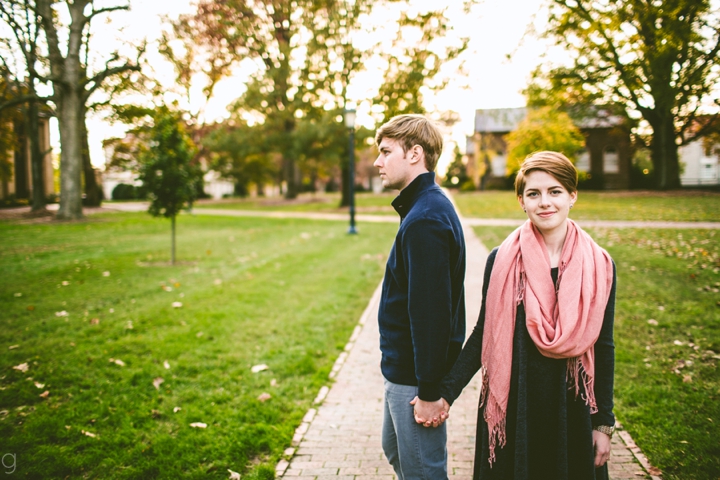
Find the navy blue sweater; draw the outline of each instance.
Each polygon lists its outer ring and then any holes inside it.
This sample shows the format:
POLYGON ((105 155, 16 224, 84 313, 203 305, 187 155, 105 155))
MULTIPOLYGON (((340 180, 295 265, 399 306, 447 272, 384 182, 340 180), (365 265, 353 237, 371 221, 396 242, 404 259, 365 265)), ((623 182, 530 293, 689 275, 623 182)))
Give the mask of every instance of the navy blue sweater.
POLYGON ((394 384, 419 386, 419 399, 433 401, 440 399, 439 385, 443 377, 452 367, 461 349, 465 336, 464 280, 466 263, 466 252, 462 227, 452 204, 435 182, 435 173, 430 172, 420 175, 408 185, 392 203, 401 218, 401 224, 387 262, 378 316, 382 357, 381 367, 384 377, 394 384))

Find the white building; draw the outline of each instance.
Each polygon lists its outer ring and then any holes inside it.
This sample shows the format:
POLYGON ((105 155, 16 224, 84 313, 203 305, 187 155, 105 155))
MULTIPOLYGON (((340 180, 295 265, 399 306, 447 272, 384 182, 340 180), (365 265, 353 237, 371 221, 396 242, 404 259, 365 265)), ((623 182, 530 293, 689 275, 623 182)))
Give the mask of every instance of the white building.
POLYGON ((720 185, 720 144, 708 145, 705 140, 699 139, 680 147, 678 151, 679 157, 683 170, 681 176, 681 185, 685 186, 720 185))

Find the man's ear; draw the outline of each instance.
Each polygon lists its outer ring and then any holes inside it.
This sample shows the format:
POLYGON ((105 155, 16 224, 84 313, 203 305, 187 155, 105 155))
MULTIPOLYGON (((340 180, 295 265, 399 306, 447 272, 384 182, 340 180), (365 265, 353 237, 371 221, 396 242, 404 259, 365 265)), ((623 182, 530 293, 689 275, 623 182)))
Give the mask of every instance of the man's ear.
POLYGON ((413 145, 408 152, 409 158, 409 163, 414 165, 419 161, 424 161, 424 151, 421 145, 413 145))

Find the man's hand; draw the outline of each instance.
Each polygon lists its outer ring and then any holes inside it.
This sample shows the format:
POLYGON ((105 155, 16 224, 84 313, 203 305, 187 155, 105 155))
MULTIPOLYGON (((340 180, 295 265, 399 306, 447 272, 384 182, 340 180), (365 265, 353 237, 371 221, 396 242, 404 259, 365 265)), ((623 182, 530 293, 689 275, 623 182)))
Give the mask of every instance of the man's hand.
POLYGON ((445 420, 449 417, 449 411, 450 407, 447 401, 442 398, 434 402, 428 402, 420 400, 417 396, 409 403, 414 406, 414 414, 415 420, 418 424, 422 424, 426 427, 437 427, 443 424, 445 420))
POLYGON ((595 454, 595 468, 598 468, 604 465, 608 460, 610 456, 611 444, 611 440, 610 436, 594 429, 592 432, 593 443, 595 454))

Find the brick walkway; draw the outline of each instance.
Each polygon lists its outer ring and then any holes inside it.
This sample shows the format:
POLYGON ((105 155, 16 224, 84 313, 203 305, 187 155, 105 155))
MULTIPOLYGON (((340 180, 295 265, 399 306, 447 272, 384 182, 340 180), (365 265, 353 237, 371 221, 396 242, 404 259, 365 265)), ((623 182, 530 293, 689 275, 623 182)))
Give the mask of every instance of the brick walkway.
MULTIPOLYGON (((388 480, 396 478, 382 452, 380 435, 383 411, 383 383, 379 368, 380 356, 378 341, 377 311, 380 291, 378 287, 343 353, 330 374, 336 381, 329 390, 324 388, 316 398, 317 407, 310 410, 297 430, 293 444, 277 467, 278 476, 292 480, 388 480)), ((479 376, 475 377, 452 407, 448 424, 449 479, 454 480, 472 479, 476 418, 479 390, 479 376)), ((475 325, 480 307, 480 296, 474 293, 481 291, 485 259, 488 252, 470 229, 466 227, 465 236, 468 249, 468 259, 466 283, 468 317, 467 321, 468 335, 475 325)), ((650 467, 625 431, 614 435, 610 465, 611 480, 652 478, 637 460, 645 461, 645 469, 650 467), (622 439, 627 439, 636 452, 630 450, 622 439)))

